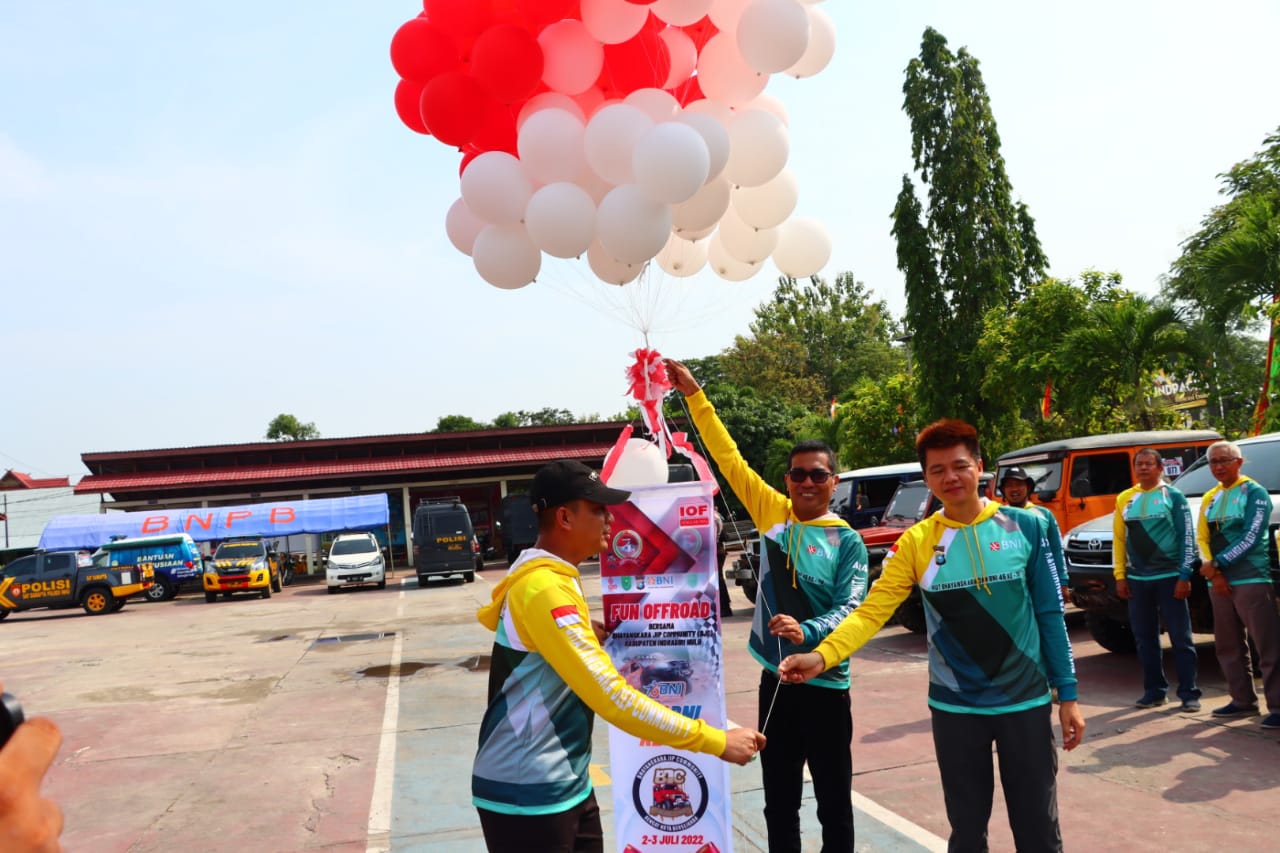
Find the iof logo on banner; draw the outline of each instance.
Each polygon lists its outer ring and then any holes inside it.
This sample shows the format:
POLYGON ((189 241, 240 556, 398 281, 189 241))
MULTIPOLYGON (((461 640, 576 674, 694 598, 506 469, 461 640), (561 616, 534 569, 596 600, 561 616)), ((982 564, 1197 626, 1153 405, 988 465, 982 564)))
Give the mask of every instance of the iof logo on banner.
MULTIPOLYGON (((630 502, 612 508, 611 543, 601 562, 602 598, 606 626, 611 632, 605 646, 619 670, 632 686, 681 714, 724 728, 725 720, 713 501, 710 483, 694 482, 634 488, 630 502)), ((624 853, 683 853, 731 853, 731 812, 728 765, 716 757, 679 751, 611 729, 609 738, 617 848, 624 853)))

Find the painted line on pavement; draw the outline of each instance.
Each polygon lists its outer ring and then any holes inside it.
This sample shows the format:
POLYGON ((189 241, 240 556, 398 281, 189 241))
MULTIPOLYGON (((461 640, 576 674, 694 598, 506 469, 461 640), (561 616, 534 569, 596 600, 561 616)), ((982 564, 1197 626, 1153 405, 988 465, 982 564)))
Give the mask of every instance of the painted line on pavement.
MULTIPOLYGON (((404 631, 402 627, 396 633, 392 651, 377 762, 369 812, 366 853, 388 853, 391 848, 391 826, 400 684, 399 674, 402 655, 404 631)), ((401 582, 396 614, 397 624, 401 625, 405 604, 405 587, 409 579, 404 577, 401 582)))

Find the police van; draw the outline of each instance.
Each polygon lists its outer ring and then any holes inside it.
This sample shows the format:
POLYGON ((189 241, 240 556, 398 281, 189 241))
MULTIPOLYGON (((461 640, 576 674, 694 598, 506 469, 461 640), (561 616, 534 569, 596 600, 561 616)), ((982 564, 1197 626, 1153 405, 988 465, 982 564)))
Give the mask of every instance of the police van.
POLYGON ((435 500, 423 500, 415 510, 413 521, 413 545, 414 565, 420 586, 432 577, 462 576, 465 583, 473 582, 480 553, 468 509, 458 497, 435 500))
POLYGON ((154 569, 154 583, 145 593, 145 599, 156 602, 170 600, 178 593, 183 584, 199 583, 202 572, 202 558, 195 543, 188 533, 117 539, 102 546, 93 558, 113 568, 126 569, 148 564, 154 569))

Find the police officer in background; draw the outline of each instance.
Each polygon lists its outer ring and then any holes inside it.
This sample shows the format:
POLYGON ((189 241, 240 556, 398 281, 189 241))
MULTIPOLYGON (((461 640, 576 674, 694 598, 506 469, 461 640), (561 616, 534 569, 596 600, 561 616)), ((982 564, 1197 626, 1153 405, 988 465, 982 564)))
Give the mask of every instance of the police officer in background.
POLYGON ((1033 511, 1046 521, 1047 535, 1057 570, 1061 592, 1064 603, 1071 601, 1068 571, 1062 548, 1062 538, 1059 526, 1053 513, 1046 507, 1036 505, 1031 502, 1031 496, 1034 490, 1035 480, 1022 467, 1014 466, 1001 472, 1000 490, 1006 505, 1033 511))

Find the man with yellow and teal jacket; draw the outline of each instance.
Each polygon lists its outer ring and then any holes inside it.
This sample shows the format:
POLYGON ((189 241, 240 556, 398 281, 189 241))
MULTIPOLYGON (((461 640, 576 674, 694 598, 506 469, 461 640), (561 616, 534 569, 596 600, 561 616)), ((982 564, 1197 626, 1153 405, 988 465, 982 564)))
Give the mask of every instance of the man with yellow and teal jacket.
POLYGON ((1134 468, 1137 484, 1117 496, 1113 520, 1113 573, 1118 597, 1128 602, 1128 611, 1143 677, 1143 695, 1133 704, 1141 709, 1165 705, 1168 683, 1163 670, 1160 630, 1162 616, 1169 635, 1179 681, 1177 691, 1183 712, 1199 712, 1201 692, 1197 685, 1197 656, 1193 639, 1188 602, 1195 549, 1191 515, 1186 498, 1179 490, 1163 482, 1163 458, 1158 450, 1148 447, 1134 454, 1134 468))
POLYGON ((904 532, 865 601, 814 652, 790 656, 779 667, 781 678, 802 684, 838 664, 872 638, 917 584, 925 607, 929 653, 929 692, 935 750, 951 832, 950 851, 985 851, 994 790, 991 754, 993 744, 998 752, 1001 780, 1015 846, 1022 853, 1063 850, 1056 796, 1057 759, 1051 726, 1051 689, 1057 689, 1064 750, 1075 749, 1083 737, 1085 722, 1077 701, 1077 683, 1046 526, 1037 513, 999 505, 980 496, 981 457, 976 430, 964 421, 944 419, 926 427, 917 437, 916 446, 928 487, 944 507, 904 532))
POLYGON ((808 763, 823 836, 822 849, 831 853, 854 850, 854 829, 850 791, 852 779, 850 687, 849 664, 844 662, 803 687, 781 685, 776 670, 785 655, 814 648, 857 606, 867 591, 868 556, 860 535, 828 508, 837 481, 834 452, 823 442, 801 442, 791 449, 786 480, 787 495, 776 490, 749 467, 688 368, 677 361, 665 361, 671 384, 686 396, 693 421, 711 456, 758 528, 760 551, 756 606, 748 650, 763 667, 758 697, 759 728, 769 736, 769 746, 761 754, 766 826, 770 851, 801 851, 799 810, 803 791, 803 770, 808 763))
POLYGON ((1227 683, 1231 701, 1211 712, 1216 717, 1252 716, 1259 713, 1246 636, 1256 645, 1269 714, 1260 722, 1263 729, 1280 729, 1280 618, 1277 614, 1268 549, 1269 528, 1272 506, 1268 489, 1240 472, 1245 459, 1237 444, 1218 440, 1205 451, 1210 469, 1218 484, 1203 495, 1197 529, 1197 540, 1203 559, 1201 573, 1212 586, 1211 600, 1214 618, 1215 652, 1227 683))
POLYGON ((538 516, 538 542, 525 550, 493 592, 492 601, 478 612, 480 622, 496 632, 491 661, 488 706, 482 718, 471 788, 489 851, 569 850, 599 853, 603 850, 602 824, 589 773, 594 714, 634 736, 682 749, 709 754, 743 765, 766 744, 763 735, 744 727, 723 731, 679 714, 631 687, 602 648, 583 596, 576 565, 607 547, 611 515, 607 506, 625 502, 630 492, 606 487, 596 473, 578 461, 566 460, 545 465, 535 474, 530 497, 538 516))

